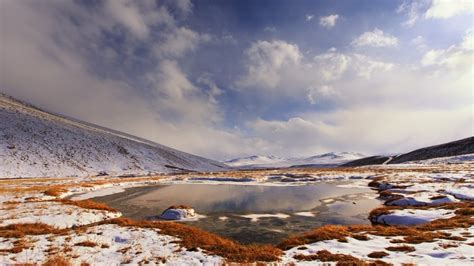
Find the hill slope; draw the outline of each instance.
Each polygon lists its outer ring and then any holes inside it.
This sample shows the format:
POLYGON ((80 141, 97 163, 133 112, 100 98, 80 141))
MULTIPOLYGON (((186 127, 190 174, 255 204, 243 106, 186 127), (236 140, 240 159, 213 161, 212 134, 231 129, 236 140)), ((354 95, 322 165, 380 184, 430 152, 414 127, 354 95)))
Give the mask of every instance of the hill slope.
POLYGON ((76 176, 89 176, 104 173, 111 175, 138 175, 184 171, 213 171, 226 170, 227 166, 218 162, 189 154, 155 143, 112 130, 46 112, 7 96, 0 94, 0 178, 21 177, 53 177, 76 176))
POLYGON ((398 164, 407 162, 428 160, 430 159, 448 157, 470 154, 474 154, 474 137, 469 137, 467 138, 442 144, 427 147, 415 150, 404 154, 400 154, 395 156, 373 156, 360 159, 349 162, 342 165, 343 166, 361 166, 366 165, 389 164, 398 164))
POLYGON ((443 144, 428 147, 415 150, 398 156, 389 162, 389 164, 394 164, 418 160, 423 160, 442 157, 447 157, 474 153, 474 137, 471 137, 463 139, 443 144))

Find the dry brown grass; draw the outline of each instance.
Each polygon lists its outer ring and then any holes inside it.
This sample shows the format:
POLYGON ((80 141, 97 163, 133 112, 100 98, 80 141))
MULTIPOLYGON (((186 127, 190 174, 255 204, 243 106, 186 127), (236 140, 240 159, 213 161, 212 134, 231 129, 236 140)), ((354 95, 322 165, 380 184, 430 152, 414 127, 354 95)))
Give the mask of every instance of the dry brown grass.
POLYGON ((389 253, 382 251, 375 251, 368 254, 368 257, 373 258, 381 258, 385 257, 389 255, 389 253))
MULTIPOLYGON (((417 244, 425 242, 433 242, 439 239, 463 240, 457 236, 455 239, 447 233, 438 231, 443 230, 457 228, 467 228, 474 225, 474 221, 471 214, 474 209, 474 203, 451 203, 438 206, 444 209, 454 209, 458 208, 455 213, 458 214, 454 217, 449 219, 441 219, 417 226, 388 226, 376 225, 372 226, 364 225, 353 225, 349 226, 335 225, 326 225, 303 234, 291 237, 278 244, 277 247, 286 250, 293 247, 320 241, 335 239, 341 242, 345 242, 347 237, 351 237, 362 240, 369 235, 388 236, 404 236, 403 240, 397 240, 396 243, 402 243, 417 244)), ((395 206, 377 208, 371 212, 370 217, 373 218, 379 215, 388 213, 393 210, 402 208, 395 206)), ((417 209, 426 209, 434 207, 420 207, 417 209)))
POLYGON ((371 239, 365 234, 355 234, 351 236, 352 238, 362 241, 367 241, 371 239))
POLYGON ((350 255, 344 254, 336 254, 332 253, 327 250, 320 250, 315 254, 309 255, 305 255, 299 254, 292 257, 301 261, 313 261, 318 260, 322 262, 336 262, 336 265, 362 265, 360 266, 377 265, 381 266, 386 265, 391 265, 380 260, 374 261, 365 261, 350 255))
POLYGON ((405 245, 400 245, 402 246, 392 246, 385 248, 385 249, 389 251, 400 252, 412 252, 416 250, 414 247, 405 245))
POLYGON ((81 200, 77 201, 65 199, 56 200, 64 204, 77 206, 81 208, 89 209, 102 210, 114 212, 118 211, 104 203, 99 203, 92 200, 81 200))
POLYGON ((124 226, 134 226, 146 228, 155 228, 160 229, 160 233, 173 236, 180 238, 179 244, 189 250, 194 250, 201 248, 212 254, 224 257, 228 262, 237 262, 241 263, 262 261, 278 261, 282 251, 270 245, 256 245, 258 244, 243 245, 237 242, 202 230, 198 228, 174 222, 152 221, 135 221, 125 218, 119 218, 103 222, 124 226))
POLYGON ((57 197, 64 193, 68 191, 68 189, 63 186, 54 186, 44 191, 44 193, 45 195, 57 197))
POLYGON ((98 244, 94 242, 90 241, 81 241, 83 242, 76 243, 75 246, 90 247, 96 247, 98 244))
POLYGON ((8 249, 0 249, 0 254, 7 253, 14 254, 22 252, 23 250, 31 247, 33 243, 24 238, 21 238, 13 242, 13 247, 8 249))
POLYGON ((309 232, 299 235, 291 237, 285 240, 276 246, 284 250, 289 249, 293 247, 306 244, 325 240, 338 239, 342 239, 351 235, 350 230, 349 232, 348 227, 344 226, 336 225, 325 225, 315 229, 309 232))
POLYGON ((25 223, 20 224, 14 224, 2 227, 0 227, 0 237, 11 238, 20 238, 26 235, 32 235, 53 234, 58 234, 66 232, 68 230, 60 230, 46 224, 38 223, 31 223, 33 224, 25 223))
POLYGON ((56 255, 51 257, 45 262, 44 262, 43 266, 71 266, 72 264, 69 259, 68 259, 63 256, 59 255, 56 255))

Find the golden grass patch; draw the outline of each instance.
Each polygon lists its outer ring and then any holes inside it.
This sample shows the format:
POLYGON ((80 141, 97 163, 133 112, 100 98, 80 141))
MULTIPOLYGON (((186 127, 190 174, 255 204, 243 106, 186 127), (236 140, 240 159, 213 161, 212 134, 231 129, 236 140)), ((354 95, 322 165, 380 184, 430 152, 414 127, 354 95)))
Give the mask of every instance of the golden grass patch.
POLYGON ((115 209, 107 205, 107 204, 96 202, 92 200, 79 200, 77 201, 65 199, 60 199, 56 201, 68 205, 73 205, 81 208, 88 209, 102 210, 106 211, 117 212, 115 209))
POLYGON ((63 256, 59 255, 55 255, 48 258, 47 261, 44 262, 43 266, 70 266, 72 265, 71 261, 67 258, 63 256))
POLYGON ((254 244, 244 245, 237 242, 205 231, 201 229, 183 224, 173 222, 157 221, 136 221, 126 218, 118 218, 102 222, 105 224, 116 224, 120 226, 135 226, 145 228, 152 228, 159 229, 160 233, 180 238, 179 244, 189 250, 196 250, 200 248, 212 254, 223 257, 230 262, 237 262, 241 263, 263 261, 278 261, 282 254, 281 250, 270 245, 264 245, 254 244))

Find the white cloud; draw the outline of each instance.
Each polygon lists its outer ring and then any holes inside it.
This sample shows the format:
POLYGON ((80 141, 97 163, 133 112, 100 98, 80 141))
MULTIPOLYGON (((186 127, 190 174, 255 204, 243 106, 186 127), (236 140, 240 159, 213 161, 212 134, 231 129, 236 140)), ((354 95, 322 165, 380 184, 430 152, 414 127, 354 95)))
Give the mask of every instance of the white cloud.
POLYGON ((314 19, 314 15, 312 14, 307 14, 305 17, 307 22, 308 21, 312 21, 310 20, 314 19))
POLYGON ((409 27, 411 27, 419 20, 422 15, 423 10, 427 7, 428 3, 425 1, 418 1, 406 0, 397 8, 397 13, 405 13, 408 17, 408 19, 402 24, 409 27))
POLYGON ((110 0, 106 2, 107 12, 120 22, 127 28, 136 36, 140 38, 144 38, 148 36, 149 32, 148 28, 136 7, 125 0, 110 0))
POLYGON ((108 0, 105 2, 104 9, 105 15, 103 19, 105 21, 109 17, 116 21, 120 25, 127 29, 134 36, 139 39, 144 39, 149 36, 150 28, 153 25, 164 24, 171 25, 175 23, 174 19, 164 7, 159 7, 152 1, 142 1, 138 2, 130 0, 108 0))
POLYGON ((411 43, 416 46, 417 49, 420 50, 424 50, 428 48, 427 44, 426 46, 426 42, 424 38, 424 37, 419 35, 411 40, 411 43))
POLYGON ((453 71, 458 75, 464 73, 469 74, 469 70, 471 70, 471 75, 473 72, 474 66, 472 62, 474 62, 474 35, 472 30, 468 30, 465 35, 462 42, 457 45, 453 45, 446 49, 433 49, 426 52, 421 61, 422 66, 434 66, 443 67, 438 71, 444 74, 453 71))
POLYGON ((172 31, 164 36, 164 41, 160 42, 155 45, 155 54, 160 57, 182 57, 187 53, 193 51, 197 48, 199 44, 210 41, 211 37, 206 34, 200 34, 187 28, 183 27, 177 27, 172 29, 172 31))
POLYGON ((469 13, 474 12, 474 3, 470 0, 433 0, 431 5, 425 14, 425 18, 442 19, 446 19, 458 15, 465 13, 469 13))
MULTIPOLYGON (((134 24, 113 16, 104 16, 109 6, 89 12, 75 2, 53 1, 41 4, 34 1, 2 1, 2 69, 0 73, 0 85, 1 91, 52 111, 146 138, 185 151, 214 158, 219 158, 240 152, 250 152, 250 148, 260 147, 259 141, 247 140, 239 131, 229 131, 218 128, 216 124, 222 117, 216 98, 219 94, 219 89, 211 84, 211 79, 204 85, 210 88, 204 90, 192 81, 180 66, 174 58, 156 61, 154 67, 144 70, 143 77, 137 76, 151 91, 140 91, 130 85, 128 79, 99 77, 91 67, 90 62, 111 60, 118 57, 125 57, 133 61, 133 50, 144 38, 149 40, 155 37, 148 30, 144 30, 142 23, 134 24), (101 31, 112 33, 119 31, 126 40, 118 51, 106 45, 102 50, 101 31), (96 59, 83 51, 91 47, 97 49, 96 59), (81 22, 77 24, 72 22, 69 17, 81 22), (53 36, 61 36, 61 41, 57 41, 53 36)), ((135 2, 126 2, 125 10, 117 11, 139 15, 147 27, 158 25, 167 29, 162 33, 182 34, 186 40, 195 40, 198 34, 169 22, 174 21, 173 17, 157 19, 156 14, 170 14, 163 6, 149 11, 143 8, 148 2, 141 1, 134 6, 135 2)), ((174 49, 162 48, 169 58, 191 51, 196 47, 184 45, 174 49)), ((173 36, 165 39, 174 40, 173 36)), ((128 19, 137 17, 131 15, 128 19)))
POLYGON ((472 28, 467 30, 462 42, 460 46, 461 46, 462 49, 467 50, 473 50, 474 48, 474 28, 472 28))
POLYGON ((192 12, 193 6, 191 0, 173 0, 172 3, 176 5, 176 6, 183 14, 187 15, 192 12))
POLYGON ((450 141, 474 135, 472 110, 469 106, 446 110, 423 109, 415 108, 411 109, 385 106, 368 106, 366 107, 354 107, 332 112, 314 112, 302 114, 286 120, 268 120, 258 119, 248 124, 255 136, 266 140, 268 146, 266 150, 272 154, 283 156, 309 156, 328 151, 342 151, 347 150, 361 152, 370 155, 375 153, 406 152, 418 148, 450 141), (438 132, 438 134, 431 134, 431 132, 438 132))
POLYGON ((344 54, 333 52, 328 52, 321 54, 317 55, 313 58, 314 70, 316 70, 325 81, 331 81, 340 78, 347 69, 350 61, 350 57, 344 54))
POLYGON ((322 26, 327 28, 331 28, 335 26, 337 21, 339 17, 339 15, 337 14, 334 14, 326 16, 320 18, 319 23, 322 26))
POLYGON ((354 54, 353 59, 356 63, 354 64, 357 71, 357 75, 366 79, 370 79, 375 72, 386 72, 391 70, 394 68, 394 64, 380 61, 374 60, 369 57, 365 55, 359 54, 354 54))
POLYGON ((315 104, 319 101, 323 100, 329 97, 334 97, 336 94, 335 90, 330 86, 326 85, 323 85, 317 88, 311 87, 308 89, 307 98, 310 103, 314 105, 315 104))
POLYGON ((285 42, 280 40, 271 42, 263 41, 254 42, 245 52, 247 62, 246 69, 246 73, 238 80, 236 85, 240 88, 255 88, 263 90, 271 90, 280 92, 282 95, 296 97, 303 91, 305 96, 311 88, 321 88, 329 83, 339 80, 346 74, 359 76, 365 78, 370 78, 372 74, 378 71, 388 71, 392 69, 393 64, 383 62, 361 54, 349 53, 339 53, 334 49, 330 49, 324 53, 318 54, 311 58, 304 57, 297 45, 285 42))
POLYGON ((394 36, 385 33, 381 30, 380 30, 376 28, 373 31, 369 32, 365 32, 355 39, 353 40, 352 45, 357 46, 386 47, 397 46, 398 42, 398 39, 394 36))
POLYGON ((274 88, 279 84, 282 77, 280 71, 284 69, 288 66, 298 65, 302 57, 302 55, 297 46, 286 42, 277 40, 272 42, 264 41, 259 41, 255 42, 245 51, 245 55, 248 61, 247 70, 248 71, 247 75, 238 81, 238 86, 243 87, 247 87, 256 86, 266 88, 274 88))
POLYGON ((458 15, 470 13, 474 12, 474 3, 470 0, 418 0, 414 1, 410 0, 405 0, 399 7, 397 10, 397 13, 402 13, 406 14, 408 18, 403 24, 404 25, 411 27, 420 19, 447 19, 458 15))

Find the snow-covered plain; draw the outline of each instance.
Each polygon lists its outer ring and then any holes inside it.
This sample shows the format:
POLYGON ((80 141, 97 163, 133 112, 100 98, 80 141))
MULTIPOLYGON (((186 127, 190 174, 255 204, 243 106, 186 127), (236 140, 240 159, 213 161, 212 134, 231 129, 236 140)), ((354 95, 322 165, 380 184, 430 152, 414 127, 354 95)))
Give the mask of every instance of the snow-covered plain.
MULTIPOLYGON (((120 192, 129 187, 152 185, 156 184, 189 183, 217 184, 238 183, 249 185, 303 185, 334 180, 345 180, 352 181, 345 186, 371 186, 379 191, 380 195, 393 209, 373 219, 386 224, 423 224, 443 219, 453 218, 457 208, 438 208, 439 203, 455 204, 471 202, 474 181, 473 176, 474 165, 470 160, 459 164, 422 164, 390 165, 344 169, 293 169, 241 171, 214 173, 198 173, 138 178, 113 178, 109 177, 0 180, 0 234, 3 226, 10 224, 39 222, 59 228, 77 228, 64 234, 27 235, 20 239, 29 245, 17 253, 7 251, 18 243, 19 238, 0 237, 0 264, 23 263, 41 263, 54 254, 63 254, 77 265, 83 262, 99 265, 137 264, 146 261, 152 264, 189 265, 218 265, 225 262, 227 258, 208 254, 204 249, 186 250, 179 245, 179 237, 162 234, 158 229, 119 226, 112 224, 95 224, 121 215, 116 212, 81 208, 74 205, 64 205, 54 199, 70 196, 74 199, 83 199, 120 192), (45 195, 43 191, 56 186, 63 188, 62 194, 57 197, 45 195), (393 204, 402 199, 416 204, 393 204), (83 246, 82 242, 93 242, 92 246, 83 246)), ((336 254, 347 254, 363 260, 374 261, 368 255, 375 251, 383 251, 388 254, 380 260, 397 265, 408 263, 432 265, 472 265, 474 261, 474 225, 464 228, 455 228, 441 231, 451 234, 452 239, 436 239, 432 241, 406 245, 413 246, 414 251, 402 252, 385 250, 389 247, 404 245, 395 243, 404 237, 398 236, 380 236, 367 233, 367 241, 347 236, 347 243, 332 239, 300 245, 284 251, 284 256, 273 264, 289 264, 314 265, 322 261, 302 261, 295 255, 310 255, 324 249, 336 254)), ((269 215, 255 214, 245 217, 249 219, 264 219, 269 215)), ((303 215, 309 217, 318 213, 301 212, 290 215, 303 215)))
POLYGON ((109 175, 115 176, 130 175, 144 175, 185 171, 225 171, 228 167, 221 163, 175 150, 165 146, 107 129, 48 113, 0 94, 0 178, 29 177, 51 177, 109 175))

